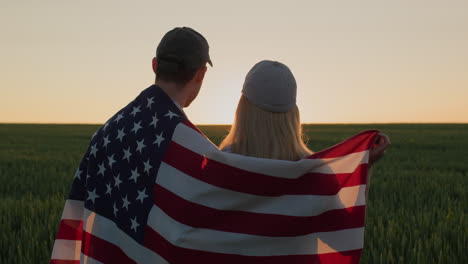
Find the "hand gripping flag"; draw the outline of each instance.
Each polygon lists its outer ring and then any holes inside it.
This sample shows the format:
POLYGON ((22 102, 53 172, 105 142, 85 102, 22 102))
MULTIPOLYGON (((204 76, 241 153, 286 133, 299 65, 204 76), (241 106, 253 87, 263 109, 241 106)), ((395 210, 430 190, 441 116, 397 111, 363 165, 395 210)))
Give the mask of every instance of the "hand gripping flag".
POLYGON ((217 263, 229 264, 276 263, 359 263, 363 245, 369 149, 378 130, 371 130, 362 132, 334 146, 296 162, 255 158, 222 152, 187 119, 185 115, 159 87, 151 86, 109 120, 93 137, 73 180, 70 193, 66 201, 52 253, 51 264, 90 263, 217 263))

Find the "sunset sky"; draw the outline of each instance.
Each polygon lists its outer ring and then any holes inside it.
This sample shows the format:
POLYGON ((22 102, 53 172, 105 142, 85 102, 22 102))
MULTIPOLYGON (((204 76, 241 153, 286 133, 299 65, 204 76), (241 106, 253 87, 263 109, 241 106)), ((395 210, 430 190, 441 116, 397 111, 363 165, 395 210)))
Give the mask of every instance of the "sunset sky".
POLYGON ((422 1, 416 0, 392 1, 364 0, 358 1, 155 1, 89 1, 45 0, 41 1, 1 1, 0 6, 0 72, 0 123, 103 123, 155 81, 151 63, 157 45, 164 34, 175 26, 190 26, 204 35, 209 43, 214 68, 209 68, 199 97, 186 111, 192 122, 200 124, 231 124, 245 75, 256 62, 265 59, 280 61, 289 66, 296 78, 298 85, 298 103, 303 123, 468 122, 468 0, 422 1))

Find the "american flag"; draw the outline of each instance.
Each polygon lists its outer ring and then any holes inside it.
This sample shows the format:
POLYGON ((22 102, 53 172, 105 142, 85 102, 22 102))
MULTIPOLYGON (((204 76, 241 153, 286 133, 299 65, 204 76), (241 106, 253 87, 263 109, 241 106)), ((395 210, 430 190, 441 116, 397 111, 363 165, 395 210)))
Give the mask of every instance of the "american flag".
POLYGON ((70 193, 66 201, 54 246, 50 264, 86 263, 278 263, 359 263, 363 244, 369 147, 378 131, 370 130, 362 132, 332 147, 296 162, 255 158, 222 152, 188 120, 186 116, 160 88, 154 85, 145 90, 128 105, 119 111, 96 132, 74 176, 70 193))

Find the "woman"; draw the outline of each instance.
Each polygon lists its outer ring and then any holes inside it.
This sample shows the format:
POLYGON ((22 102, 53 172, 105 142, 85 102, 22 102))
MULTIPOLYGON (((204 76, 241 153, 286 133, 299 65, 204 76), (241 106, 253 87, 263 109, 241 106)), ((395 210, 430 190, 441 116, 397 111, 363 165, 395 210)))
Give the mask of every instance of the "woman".
MULTIPOLYGON (((313 154, 304 143, 298 108, 296 104, 296 94, 297 88, 295 79, 289 68, 280 62, 264 60, 256 64, 247 74, 236 112, 235 120, 229 133, 220 145, 220 149, 224 151, 249 156, 264 158, 296 161, 313 154)), ((375 138, 369 152, 369 168, 384 155, 386 149, 390 143, 389 138, 380 132, 375 138)), ((368 188, 370 184, 370 174, 369 172, 366 190, 366 200, 368 195, 368 188)))
POLYGON ((280 62, 264 60, 258 63, 250 70, 245 79, 241 96, 236 112, 235 121, 229 133, 220 145, 221 150, 248 156, 264 158, 296 161, 313 153, 304 143, 298 108, 296 104, 296 94, 297 88, 295 79, 289 68, 280 62))

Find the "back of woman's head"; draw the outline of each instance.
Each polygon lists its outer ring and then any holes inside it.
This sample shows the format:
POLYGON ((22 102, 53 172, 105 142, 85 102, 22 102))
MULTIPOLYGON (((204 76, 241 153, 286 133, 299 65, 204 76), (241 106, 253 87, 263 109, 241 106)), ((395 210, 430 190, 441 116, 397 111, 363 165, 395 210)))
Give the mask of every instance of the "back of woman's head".
POLYGON ((249 156, 274 159, 289 160, 298 160, 312 153, 305 145, 302 136, 302 131, 298 109, 296 105, 296 83, 293 75, 287 66, 278 62, 270 61, 261 61, 252 68, 247 75, 237 109, 234 123, 229 133, 220 145, 221 149, 229 148, 234 153, 249 156))

